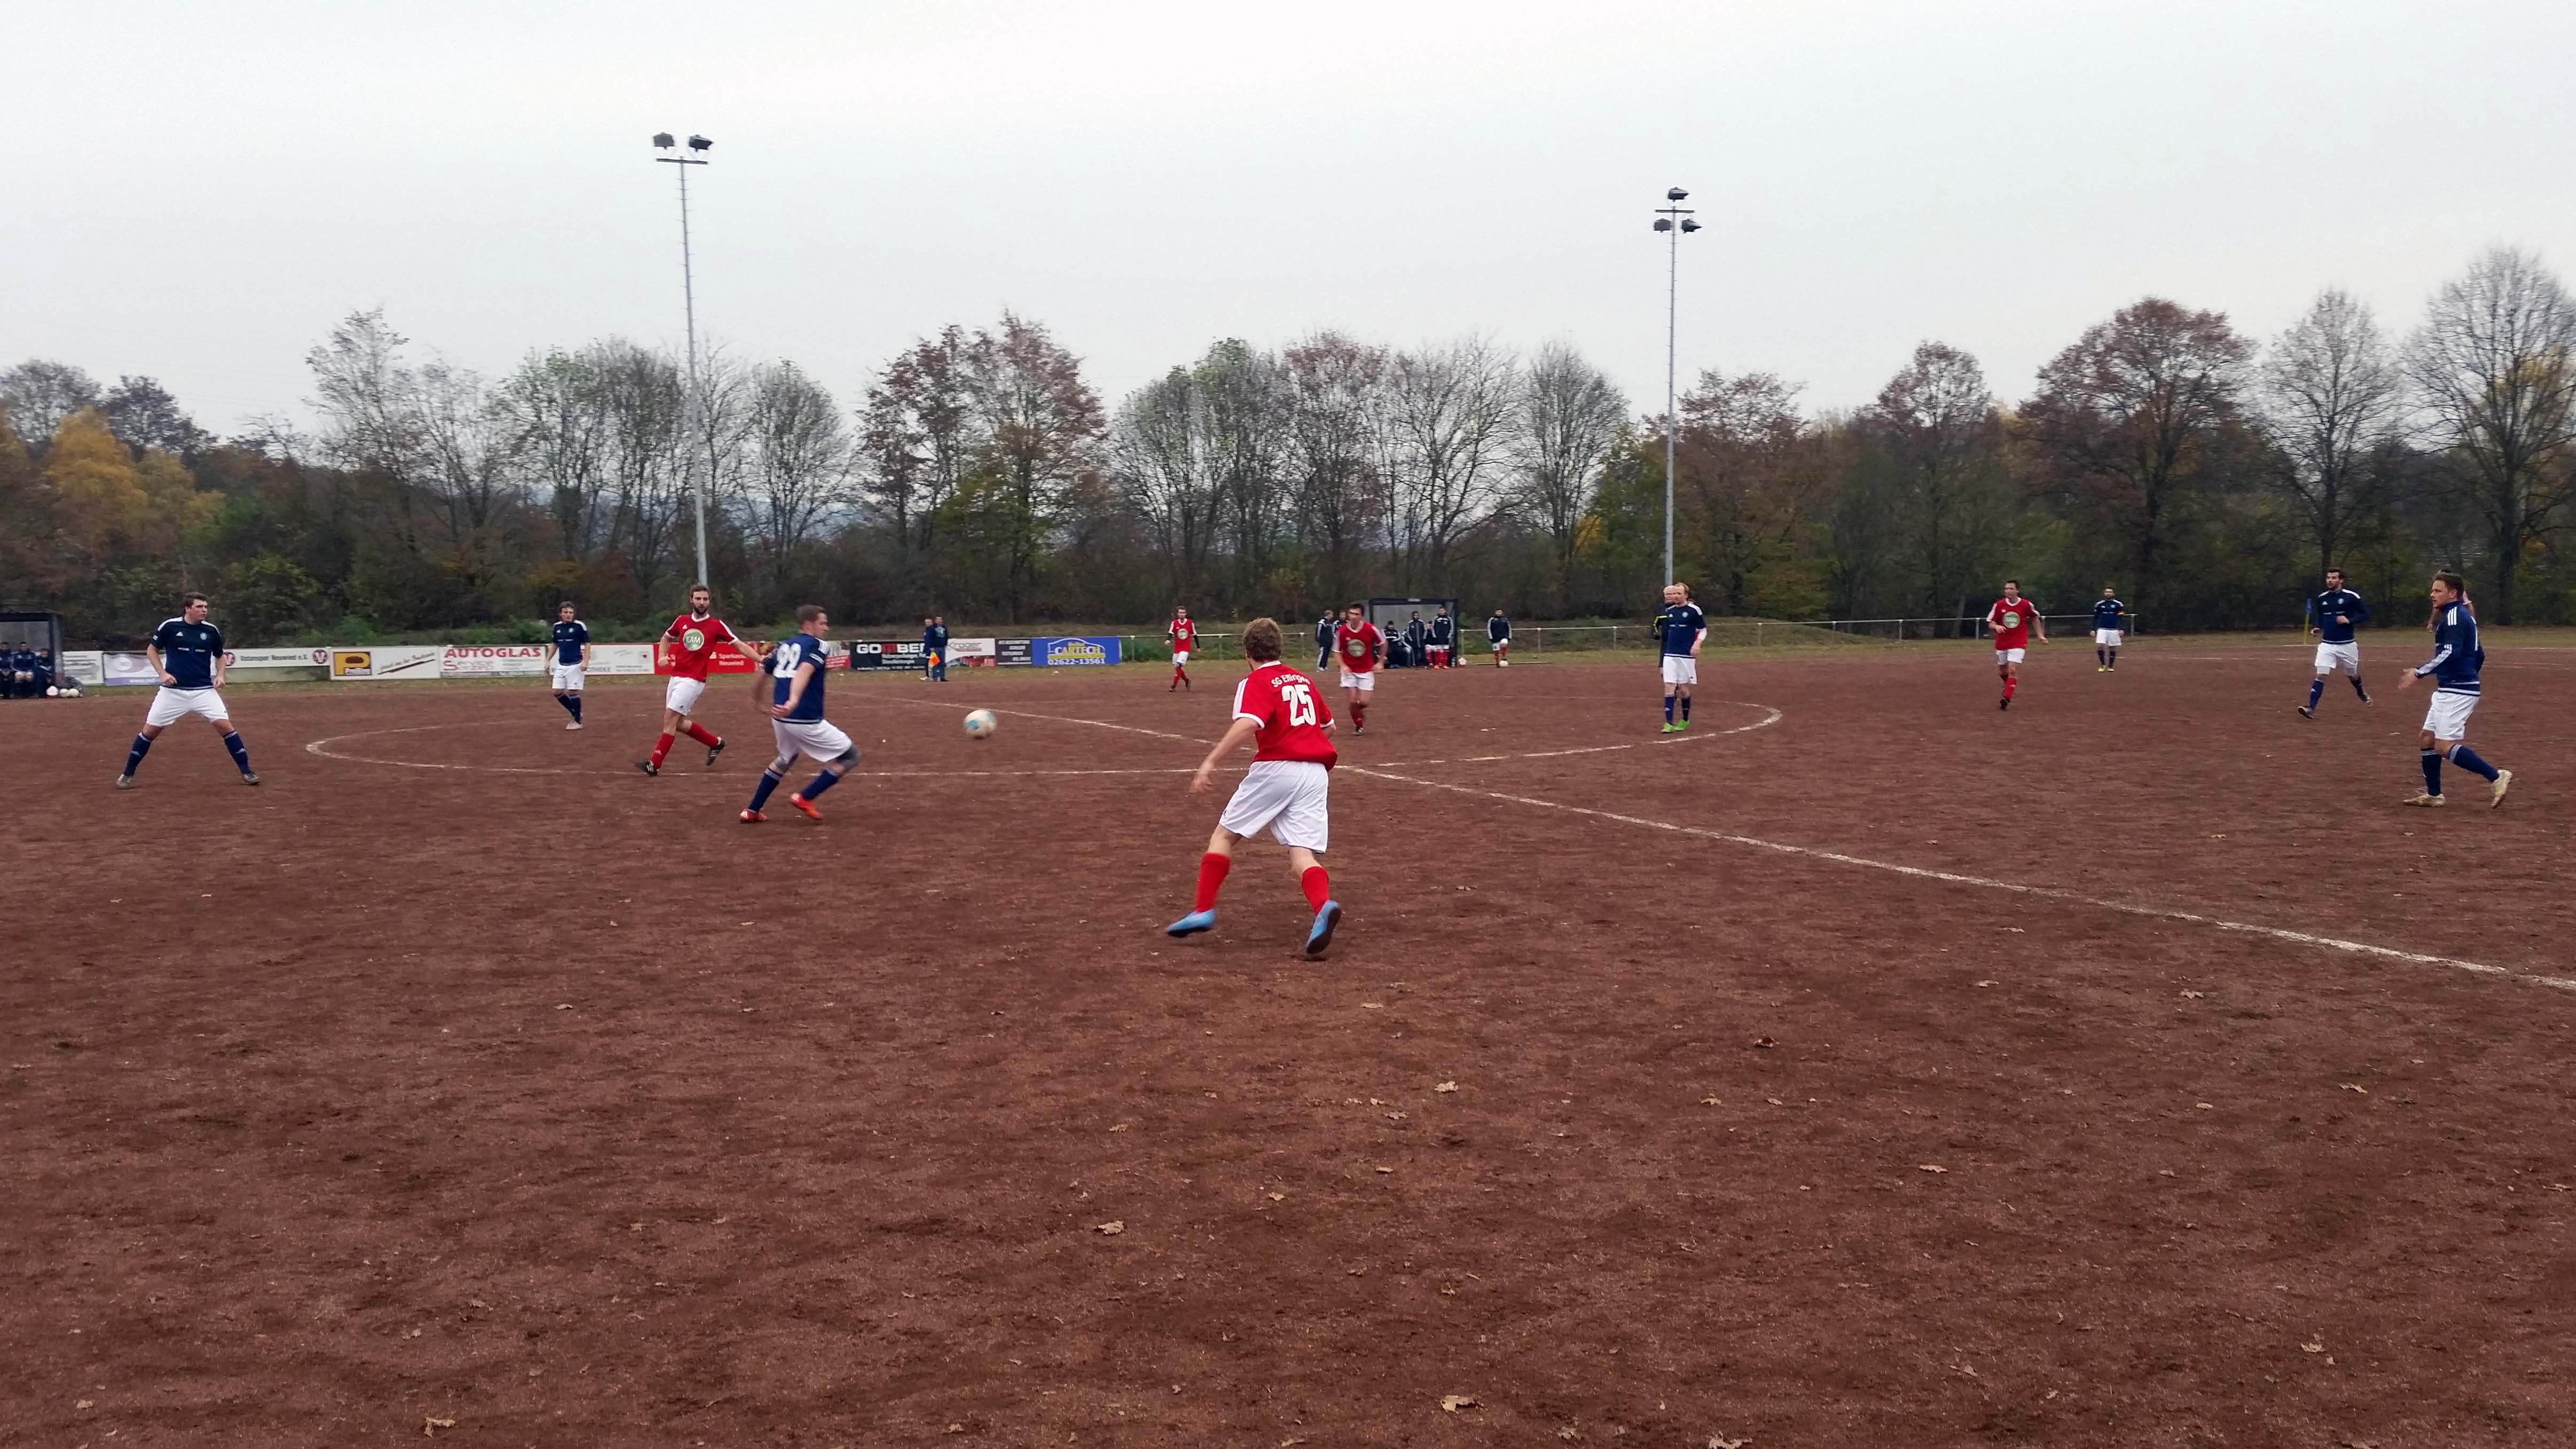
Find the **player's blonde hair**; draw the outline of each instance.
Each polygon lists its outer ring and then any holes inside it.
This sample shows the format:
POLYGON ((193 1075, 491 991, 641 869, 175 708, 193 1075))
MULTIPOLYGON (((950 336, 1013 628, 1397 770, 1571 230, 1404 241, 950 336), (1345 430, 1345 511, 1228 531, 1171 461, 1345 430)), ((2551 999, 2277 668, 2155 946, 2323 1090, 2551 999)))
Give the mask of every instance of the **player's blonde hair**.
POLYGON ((1276 621, 1267 617, 1254 619, 1245 625, 1241 637, 1242 648, 1247 659, 1257 662, 1275 662, 1283 656, 1282 631, 1276 621))

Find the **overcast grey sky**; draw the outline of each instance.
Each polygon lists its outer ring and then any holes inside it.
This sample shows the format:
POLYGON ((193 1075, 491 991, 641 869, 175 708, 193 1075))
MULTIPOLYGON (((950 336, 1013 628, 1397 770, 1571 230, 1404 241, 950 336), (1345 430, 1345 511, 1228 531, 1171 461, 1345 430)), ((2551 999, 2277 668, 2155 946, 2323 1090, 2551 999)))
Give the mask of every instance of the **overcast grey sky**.
POLYGON ((218 431, 266 411, 302 412, 302 354, 346 311, 379 305, 419 345, 497 373, 530 348, 617 333, 678 344, 681 321, 674 169, 651 161, 650 133, 702 131, 719 143, 693 179, 701 328, 745 356, 795 358, 851 400, 888 355, 946 322, 987 323, 1006 306, 1052 326, 1110 400, 1227 334, 1274 344, 1327 325, 1398 343, 1478 330, 1514 346, 1569 339, 1651 407, 1662 394, 1664 249, 1648 225, 1666 185, 1689 186, 1707 229, 1683 244, 1681 367, 1778 370, 1823 408, 1863 402, 1925 337, 1974 350, 2008 399, 2082 327, 2146 292, 2223 310, 2267 338, 2327 283, 2355 289, 2402 331, 2433 287, 2488 241, 2516 241, 2576 265, 2576 18, 2543 0, 2166 0, 2153 6, 2065 0, 1599 0, 1213 5, 1197 0, 802 3, 76 3, 0 0, 11 63, 0 101, 10 152, 0 217, 0 362, 55 356, 100 374, 154 373, 218 431))

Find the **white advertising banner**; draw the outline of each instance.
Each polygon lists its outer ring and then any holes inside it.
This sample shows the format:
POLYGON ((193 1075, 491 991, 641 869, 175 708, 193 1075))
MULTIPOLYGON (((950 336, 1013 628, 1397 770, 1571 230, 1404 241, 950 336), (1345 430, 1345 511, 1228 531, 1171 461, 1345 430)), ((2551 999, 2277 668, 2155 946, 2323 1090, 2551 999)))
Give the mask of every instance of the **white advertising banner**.
POLYGON ((61 677, 75 684, 88 687, 101 686, 104 680, 104 654, 99 651, 66 651, 61 657, 61 677))
POLYGON ((447 646, 443 652, 441 671, 445 678, 517 676, 535 676, 547 673, 551 645, 513 645, 509 646, 447 646))
POLYGON ((330 652, 329 663, 332 678, 340 680, 380 680, 389 679, 434 680, 440 677, 444 646, 375 646, 364 648, 335 648, 330 652))
POLYGON ((296 648, 255 648, 230 651, 230 669, 326 668, 330 661, 330 649, 317 647, 296 648))
MULTIPOLYGON (((648 643, 594 645, 589 673, 596 675, 650 675, 654 673, 654 646, 648 643)), ((542 651, 545 646, 536 646, 542 651)))
POLYGON ((977 638, 966 638, 952 637, 948 642, 947 655, 953 661, 978 660, 991 660, 997 656, 997 640, 991 637, 977 638))
POLYGON ((102 654, 102 676, 99 682, 107 686, 159 685, 158 673, 145 654, 112 652, 102 654))

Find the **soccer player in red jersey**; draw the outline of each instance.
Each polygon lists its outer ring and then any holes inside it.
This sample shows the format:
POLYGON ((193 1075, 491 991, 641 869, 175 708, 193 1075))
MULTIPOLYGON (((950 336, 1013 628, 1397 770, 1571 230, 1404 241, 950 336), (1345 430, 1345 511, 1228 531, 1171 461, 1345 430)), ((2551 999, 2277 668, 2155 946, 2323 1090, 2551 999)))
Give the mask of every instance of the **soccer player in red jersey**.
POLYGON ((758 651, 712 614, 710 590, 702 584, 691 589, 689 612, 676 618, 661 638, 671 649, 673 672, 666 686, 665 709, 661 732, 649 759, 637 762, 640 771, 657 776, 678 734, 683 733, 707 749, 707 764, 714 765, 726 742, 691 719, 694 706, 705 687, 712 655, 717 645, 730 642, 756 657, 758 651))
POLYGON ((1228 803, 1201 859, 1192 911, 1165 928, 1170 937, 1185 937, 1213 929, 1215 901, 1238 843, 1266 829, 1287 851, 1314 915, 1303 949, 1308 957, 1321 956, 1330 943, 1343 910, 1330 896, 1329 876, 1317 858, 1328 850, 1330 772, 1338 756, 1329 736, 1335 724, 1315 682, 1282 661, 1283 643, 1278 623, 1265 617, 1247 624, 1241 640, 1252 671, 1236 690, 1231 726, 1198 768, 1189 787, 1196 794, 1210 793, 1214 768, 1248 741, 1256 746, 1255 760, 1228 803))
POLYGON ((1354 722, 1353 735, 1364 734, 1368 697, 1373 693, 1376 670, 1384 657, 1385 640, 1375 625, 1366 621, 1362 605, 1352 604, 1346 608, 1343 621, 1334 632, 1333 654, 1339 662, 1340 680, 1354 722))
POLYGON ((1174 671, 1173 679, 1166 691, 1189 688, 1191 682, 1185 669, 1195 645, 1195 627, 1185 607, 1176 608, 1175 617, 1167 627, 1167 637, 1170 641, 1174 671))
POLYGON ((1993 632, 1999 675, 2003 686, 1998 708, 2008 710, 2017 691, 2018 669, 2036 629, 2036 641, 2041 644, 2048 642, 2043 621, 2031 602, 2020 596, 2018 580, 2005 580, 2003 595, 1990 609, 1983 623, 1993 632))

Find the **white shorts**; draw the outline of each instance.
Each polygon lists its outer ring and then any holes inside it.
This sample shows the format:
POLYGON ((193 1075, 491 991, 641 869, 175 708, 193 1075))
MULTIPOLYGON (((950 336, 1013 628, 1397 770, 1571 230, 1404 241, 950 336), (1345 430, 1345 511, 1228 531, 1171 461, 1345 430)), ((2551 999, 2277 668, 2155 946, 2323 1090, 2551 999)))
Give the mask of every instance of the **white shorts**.
POLYGON ((1696 659, 1689 656, 1663 655, 1661 661, 1663 683, 1670 685, 1697 685, 1696 659))
POLYGON ((558 663, 551 667, 552 688, 559 692, 578 692, 584 688, 585 669, 580 665, 565 665, 558 663))
POLYGON ((1999 665, 2008 663, 2015 664, 2025 661, 2026 650, 2021 648, 2012 649, 1997 649, 1995 653, 1999 665))
POLYGON ((1375 670, 1356 672, 1344 668, 1340 674, 1340 683, 1342 688, 1366 692, 1374 692, 1375 670))
POLYGON ((2463 741, 2466 737, 2466 726, 2480 699, 2479 694, 2437 689, 2432 696, 2422 727, 2438 741, 2463 741))
POLYGON ((1177 666, 1185 666, 1190 659, 1190 651, 1185 649, 1172 651, 1172 662, 1177 666))
POLYGON ((2118 629, 2095 629, 2094 640, 2097 646, 2116 648, 2122 644, 2122 631, 2118 629))
POLYGON ((1255 761, 1229 801, 1219 822, 1222 829, 1241 837, 1255 836, 1266 828, 1280 845, 1325 853, 1329 845, 1328 805, 1330 769, 1318 763, 1298 761, 1255 761))
POLYGON ((1509 639, 1489 640, 1491 652, 1502 653, 1509 645, 1509 639))
POLYGON ((2314 668, 2321 676, 2340 666, 2347 674, 2357 677, 2360 670, 2358 641, 2345 643, 2319 643, 2314 658, 2314 668))
POLYGON ((829 763, 852 751, 852 741, 842 730, 825 720, 805 721, 773 720, 773 731, 778 750, 777 760, 783 765, 791 764, 800 753, 821 763, 829 763))
POLYGON ((164 686, 159 688, 148 709, 146 724, 156 728, 165 727, 193 714, 214 722, 228 721, 229 715, 218 691, 212 688, 186 689, 164 686))
POLYGON ((674 676, 666 684, 665 709, 685 716, 691 715, 695 704, 706 687, 706 681, 674 676))

